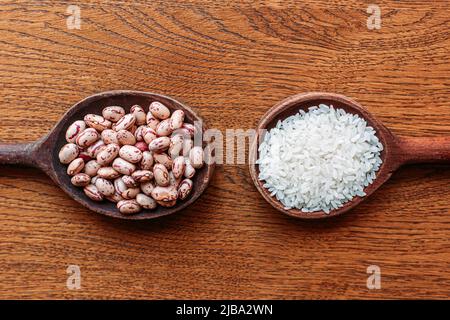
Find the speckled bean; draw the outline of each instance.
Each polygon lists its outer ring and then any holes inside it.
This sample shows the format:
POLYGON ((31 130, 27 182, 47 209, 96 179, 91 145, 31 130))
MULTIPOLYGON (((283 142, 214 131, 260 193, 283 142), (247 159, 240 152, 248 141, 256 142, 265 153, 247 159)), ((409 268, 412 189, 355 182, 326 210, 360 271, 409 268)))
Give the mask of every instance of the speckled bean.
POLYGON ((84 118, 85 123, 90 127, 95 129, 100 132, 108 128, 111 128, 112 122, 99 115, 93 114, 87 114, 84 118))
POLYGON ((161 103, 157 101, 155 101, 151 103, 149 107, 149 110, 153 115, 155 117, 158 119, 164 120, 169 118, 170 116, 170 111, 166 106, 161 103))
POLYGON ((138 126, 146 124, 146 114, 144 110, 141 106, 137 105, 133 105, 130 109, 130 113, 131 113, 135 116, 136 120, 135 124, 138 126))
POLYGON ((95 160, 90 160, 90 161, 86 163, 84 169, 84 173, 85 173, 92 177, 96 176, 98 171, 101 167, 101 165, 95 160))
POLYGON ((162 120, 158 125, 155 131, 158 136, 169 136, 172 132, 173 131, 171 128, 170 119, 165 119, 167 120, 162 120))
POLYGON ((81 147, 81 148, 85 148, 88 147, 96 142, 100 137, 99 133, 93 128, 87 128, 77 136, 76 141, 77 145, 81 147))
POLYGON ((137 163, 141 161, 142 159, 142 153, 139 149, 134 146, 128 145, 124 145, 126 146, 121 147, 119 152, 119 156, 123 159, 131 163, 137 163))
POLYGON ((123 108, 119 106, 111 106, 104 108, 102 112, 102 116, 106 119, 112 122, 116 122, 120 120, 125 114, 126 113, 124 109, 125 108, 123 108))
POLYGON ((99 177, 98 176, 97 174, 96 176, 92 177, 91 180, 91 184, 95 185, 96 182, 99 177))
POLYGON ((142 192, 149 196, 151 196, 151 193, 155 186, 153 182, 151 181, 147 181, 149 182, 145 182, 141 183, 140 187, 142 192))
POLYGON ((186 165, 185 160, 183 156, 178 156, 173 162, 172 167, 172 171, 175 177, 176 178, 180 178, 184 173, 186 165))
POLYGON ((191 136, 194 136, 195 132, 196 134, 196 129, 194 125, 189 123, 183 123, 182 128, 188 131, 191 136))
POLYGON ((171 170, 169 173, 169 186, 174 186, 172 187, 178 188, 178 187, 182 180, 182 177, 176 178, 171 170))
POLYGON ((178 188, 178 198, 182 200, 186 199, 192 190, 193 186, 193 184, 192 180, 188 179, 184 179, 180 184, 178 188))
POLYGON ((183 147, 183 142, 179 142, 174 144, 174 143, 171 142, 167 152, 168 152, 169 156, 174 159, 175 158, 179 156, 181 151, 182 151, 183 147))
POLYGON ((112 202, 117 203, 120 201, 124 200, 124 199, 119 193, 115 192, 112 196, 104 197, 108 200, 112 202))
POLYGON ((102 131, 101 136, 102 139, 105 144, 110 144, 112 143, 119 144, 119 142, 117 138, 117 132, 111 129, 106 129, 102 131))
POLYGON ((146 125, 142 125, 138 127, 137 128, 134 134, 135 137, 137 142, 143 141, 144 140, 143 137, 143 133, 146 127, 147 129, 147 126, 146 125))
POLYGON ((155 140, 157 137, 156 131, 154 129, 147 127, 143 129, 142 134, 143 140, 148 144, 155 140))
POLYGON ((109 180, 99 177, 96 179, 95 186, 96 186, 98 191, 104 196, 111 196, 115 193, 115 189, 113 183, 112 184, 109 180))
POLYGON ((89 146, 86 150, 86 154, 90 156, 92 158, 96 158, 99 153, 106 148, 106 146, 103 140, 100 139, 93 144, 89 146))
POLYGON ((136 182, 147 182, 152 180, 153 178, 153 172, 148 170, 135 170, 137 171, 133 172, 132 177, 136 182))
POLYGON ((128 188, 124 182, 122 178, 123 177, 120 177, 115 179, 113 184, 114 184, 115 189, 117 193, 121 194, 128 189, 128 188))
POLYGON ((114 127, 114 131, 127 130, 129 129, 135 124, 136 120, 135 116, 132 114, 126 114, 118 121, 114 127))
POLYGON ((168 148, 170 144, 170 139, 167 137, 161 137, 154 139, 149 145, 149 150, 152 151, 157 152, 161 152, 168 149, 168 148))
POLYGON ((171 142, 171 144, 175 144, 182 143, 186 138, 190 139, 190 137, 188 136, 184 136, 181 134, 172 134, 170 138, 171 142))
POLYGON ((133 164, 121 158, 116 158, 113 162, 112 167, 117 171, 125 175, 130 175, 136 170, 136 166, 133 164))
POLYGON ((118 156, 120 148, 119 145, 115 144, 110 144, 106 146, 106 148, 99 153, 98 154, 96 158, 98 163, 103 166, 107 165, 110 163, 118 156))
POLYGON ((171 186, 167 187, 157 186, 152 190, 151 194, 152 198, 158 201, 171 201, 176 200, 178 196, 176 188, 171 186))
POLYGON ((79 153, 79 148, 76 144, 72 143, 68 143, 62 147, 59 153, 59 159, 62 164, 68 164, 78 157, 79 153))
POLYGON ((139 149, 141 152, 148 151, 148 144, 143 141, 142 141, 135 143, 135 147, 139 149))
POLYGON ((121 196, 125 199, 134 199, 140 192, 140 188, 138 187, 132 187, 134 188, 129 188, 125 190, 125 191, 121 193, 121 196))
POLYGON ((158 186, 167 187, 169 184, 169 175, 168 171, 164 165, 160 164, 155 164, 153 168, 153 173, 155 181, 156 182, 158 186))
POLYGON ((172 114, 170 118, 170 127, 172 131, 178 129, 182 127, 184 121, 185 115, 184 111, 182 110, 175 110, 172 114))
POLYGON ((139 212, 141 211, 141 207, 137 202, 136 200, 122 200, 117 203, 117 207, 121 213, 126 215, 130 214, 134 214, 139 212))
POLYGON ((84 173, 78 173, 71 178, 71 183, 75 186, 80 187, 84 187, 90 184, 91 178, 90 176, 84 173))
POLYGON ((91 184, 90 184, 83 189, 83 190, 86 195, 92 200, 97 201, 101 201, 103 200, 103 196, 99 191, 95 185, 91 184))
POLYGON ((109 180, 115 179, 119 177, 120 175, 121 174, 114 169, 115 168, 109 167, 102 167, 97 171, 97 175, 102 178, 109 180))
POLYGON ((76 121, 70 125, 66 132, 66 141, 70 143, 75 143, 76 141, 77 136, 86 129, 86 124, 83 120, 80 120, 76 121))
POLYGON ((125 176, 122 176, 122 179, 125 184, 128 188, 136 187, 138 186, 138 182, 131 176, 127 175, 123 175, 125 176))
POLYGON ((154 161, 152 153, 149 151, 145 151, 144 150, 142 159, 140 165, 140 166, 142 170, 151 170, 153 166, 154 161))
POLYGON ((144 194, 141 193, 136 196, 136 201, 142 208, 147 209, 154 209, 158 206, 157 205, 156 201, 152 198, 144 194))
POLYGON ((150 128, 154 130, 156 130, 157 125, 159 124, 159 120, 150 112, 148 112, 147 115, 146 119, 147 125, 150 128))
POLYGON ((134 135, 129 131, 125 130, 121 130, 117 132, 117 140, 118 140, 120 145, 133 145, 136 143, 136 139, 134 135))
POLYGON ((173 161, 172 158, 165 153, 155 153, 154 155, 153 153, 154 161, 157 163, 159 163, 163 165, 169 170, 173 169, 172 168, 173 161))
POLYGON ((70 176, 76 175, 82 171, 85 165, 85 163, 83 159, 81 158, 76 158, 70 163, 67 169, 67 174, 70 176))

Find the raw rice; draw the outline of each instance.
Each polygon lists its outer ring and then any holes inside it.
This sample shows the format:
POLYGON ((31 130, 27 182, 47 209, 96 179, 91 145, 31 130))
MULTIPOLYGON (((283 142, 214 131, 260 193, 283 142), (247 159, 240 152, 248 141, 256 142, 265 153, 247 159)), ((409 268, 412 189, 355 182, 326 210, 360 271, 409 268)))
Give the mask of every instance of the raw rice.
POLYGON ((383 147, 372 127, 368 126, 366 121, 355 114, 346 113, 343 109, 335 109, 331 106, 322 104, 309 108, 308 113, 302 110, 297 114, 278 122, 275 128, 268 131, 259 147, 259 179, 264 181, 264 187, 284 205, 286 209, 296 208, 306 212, 323 211, 327 213, 342 206, 356 196, 362 197, 366 195, 363 189, 373 182, 382 163, 380 156, 383 147))

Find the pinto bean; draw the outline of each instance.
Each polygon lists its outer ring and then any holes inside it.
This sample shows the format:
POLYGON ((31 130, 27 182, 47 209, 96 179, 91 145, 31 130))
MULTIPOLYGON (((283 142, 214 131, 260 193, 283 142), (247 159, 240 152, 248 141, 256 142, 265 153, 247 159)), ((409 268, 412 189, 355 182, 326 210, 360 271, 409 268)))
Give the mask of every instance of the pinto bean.
POLYGON ((171 186, 167 187, 157 186, 152 190, 151 194, 152 198, 158 201, 169 201, 176 200, 178 196, 177 189, 171 186))
POLYGON ((136 139, 134 135, 129 131, 125 130, 119 130, 117 133, 117 139, 120 145, 133 145, 136 143, 136 139))
POLYGON ((178 129, 182 127, 184 121, 185 115, 184 111, 181 110, 177 110, 173 112, 170 118, 170 127, 172 131, 178 129))
POLYGON ((126 215, 133 214, 137 213, 141 211, 141 207, 136 200, 122 200, 117 203, 117 207, 121 213, 126 215))
POLYGON ((79 187, 83 187, 87 186, 90 182, 91 181, 91 177, 88 175, 84 173, 78 173, 71 178, 71 183, 75 186, 79 187))
POLYGON ((112 122, 99 115, 91 114, 87 114, 84 118, 85 123, 90 127, 100 132, 108 128, 111 128, 112 122))
POLYGON ((114 128, 115 131, 126 130, 130 129, 135 123, 136 121, 136 117, 132 114, 126 114, 117 122, 114 128))
POLYGON ((180 184, 178 188, 178 198, 182 200, 186 199, 192 190, 193 186, 193 184, 192 180, 188 179, 184 179, 180 184))
POLYGON ((110 180, 118 178, 121 174, 111 167, 103 167, 99 169, 97 173, 98 176, 105 179, 110 180))
POLYGON ((95 160, 89 160, 91 161, 87 162, 84 168, 84 173, 85 173, 92 177, 96 176, 98 171, 101 167, 101 165, 95 160))
POLYGON ((80 151, 78 146, 76 144, 72 143, 68 143, 62 147, 59 153, 59 159, 62 164, 68 164, 78 157, 80 151))
POLYGON ((153 114, 152 115, 158 119, 164 120, 169 118, 170 116, 170 110, 163 104, 157 101, 155 101, 151 103, 149 107, 149 111, 153 114))
POLYGON ((98 163, 103 166, 108 164, 110 163, 118 156, 120 148, 119 145, 115 144, 108 144, 105 149, 98 153, 97 158, 96 158, 98 163))
POLYGON ((71 176, 73 176, 81 172, 83 169, 85 165, 85 163, 83 159, 81 158, 76 158, 70 163, 67 169, 67 174, 71 176))
POLYGON ((110 106, 105 108, 104 108, 102 112, 102 116, 106 119, 112 122, 116 122, 120 120, 125 114, 125 109, 119 106, 110 106))
POLYGON ((147 209, 154 209, 158 206, 157 205, 156 201, 152 198, 145 194, 144 194, 141 193, 136 196, 136 201, 142 208, 147 209))
POLYGON ((76 141, 77 145, 81 147, 81 148, 85 148, 88 147, 93 144, 98 140, 99 140, 100 136, 96 129, 92 128, 88 128, 82 132, 77 136, 76 141))
POLYGON ((139 149, 134 146, 128 145, 124 145, 126 146, 121 147, 119 152, 119 156, 123 159, 131 163, 137 163, 141 161, 142 159, 142 153, 139 149))
POLYGON ((101 201, 103 200, 103 196, 99 191, 95 185, 91 184, 90 184, 83 189, 85 194, 92 200, 97 201, 101 201))
POLYGON ((116 158, 113 162, 112 167, 117 171, 125 175, 130 175, 136 170, 136 166, 133 164, 121 158, 116 158))
POLYGON ((95 186, 96 186, 98 191, 104 196, 111 196, 115 193, 115 189, 113 183, 112 183, 108 180, 98 177, 95 182, 95 186))
POLYGON ((159 186, 166 187, 169 185, 169 173, 165 166, 161 164, 155 164, 153 168, 153 173, 155 181, 159 186))
POLYGON ((146 124, 146 114, 144 110, 141 106, 137 105, 133 105, 130 110, 130 113, 134 115, 136 119, 136 120, 135 124, 138 126, 146 124))
POLYGON ((78 120, 71 124, 67 130, 65 135, 67 143, 75 143, 76 141, 77 136, 86 129, 86 123, 82 120, 78 120))
POLYGON ((161 152, 168 149, 168 148, 170 144, 170 139, 167 137, 160 137, 155 139, 149 143, 149 150, 152 151, 157 152, 161 152))

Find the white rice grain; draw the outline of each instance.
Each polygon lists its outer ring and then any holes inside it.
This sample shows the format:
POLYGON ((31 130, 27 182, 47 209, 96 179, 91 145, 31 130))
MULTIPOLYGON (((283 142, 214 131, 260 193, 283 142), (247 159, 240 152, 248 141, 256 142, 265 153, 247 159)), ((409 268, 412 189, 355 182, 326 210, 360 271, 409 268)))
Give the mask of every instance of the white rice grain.
POLYGON ((304 212, 323 211, 327 213, 342 206, 356 196, 362 197, 366 195, 363 189, 373 182, 382 163, 380 156, 383 147, 376 134, 374 129, 368 125, 366 121, 357 115, 347 113, 342 109, 335 109, 331 106, 322 105, 310 107, 308 112, 301 111, 297 114, 277 123, 276 127, 267 132, 259 148, 259 179, 264 181, 264 187, 284 205, 287 209, 296 208, 304 212))

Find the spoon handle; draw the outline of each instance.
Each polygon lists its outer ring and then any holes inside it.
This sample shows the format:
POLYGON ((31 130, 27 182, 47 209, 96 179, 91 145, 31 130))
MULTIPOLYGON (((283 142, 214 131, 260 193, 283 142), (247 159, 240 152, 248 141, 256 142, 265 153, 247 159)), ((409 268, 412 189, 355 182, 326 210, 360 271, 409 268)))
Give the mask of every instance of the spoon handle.
POLYGON ((419 163, 423 162, 428 163, 433 162, 450 163, 450 136, 446 137, 404 137, 400 138, 400 147, 402 151, 403 163, 419 163))
POLYGON ((35 157, 34 154, 36 146, 34 142, 32 143, 5 144, 0 143, 0 165, 20 165, 36 167, 35 157))

